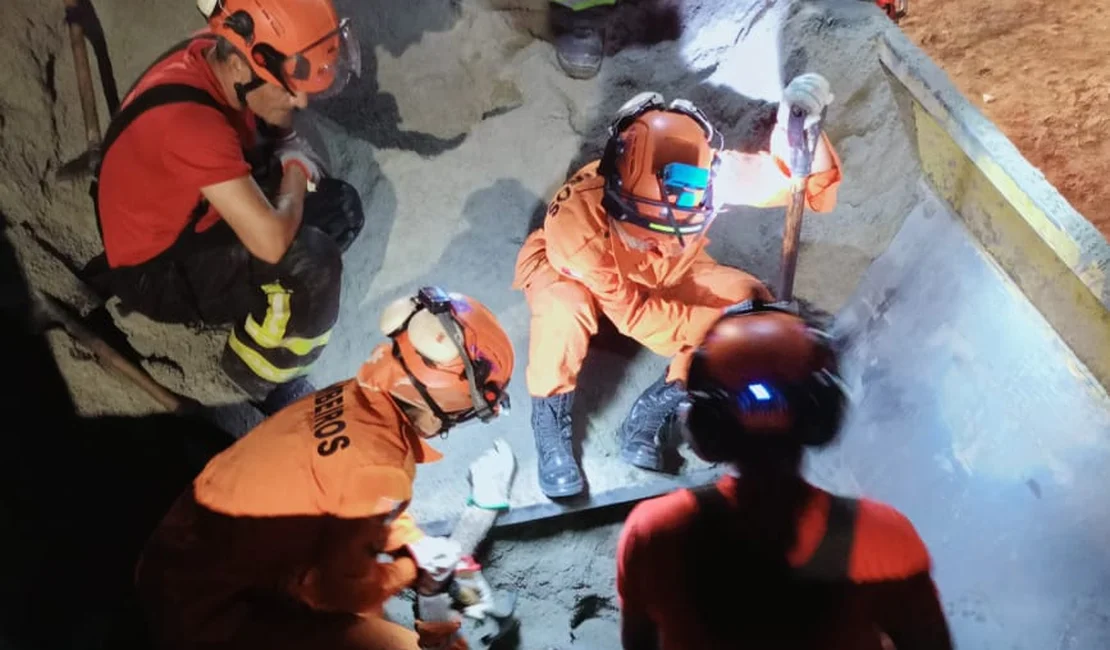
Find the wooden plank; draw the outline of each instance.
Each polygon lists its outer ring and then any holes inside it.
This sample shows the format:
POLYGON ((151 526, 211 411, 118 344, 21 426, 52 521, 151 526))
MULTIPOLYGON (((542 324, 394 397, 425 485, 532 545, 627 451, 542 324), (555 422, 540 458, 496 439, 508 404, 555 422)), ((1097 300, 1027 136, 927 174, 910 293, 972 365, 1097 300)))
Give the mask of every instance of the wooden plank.
MULTIPOLYGON (((575 516, 631 504, 668 493, 681 488, 694 488, 713 483, 725 473, 725 467, 716 467, 682 475, 655 480, 647 483, 620 487, 590 495, 576 500, 543 502, 510 509, 499 516, 494 525, 494 529, 502 529, 536 522, 575 516)), ((456 518, 450 518, 420 524, 423 531, 432 536, 449 536, 456 518)))

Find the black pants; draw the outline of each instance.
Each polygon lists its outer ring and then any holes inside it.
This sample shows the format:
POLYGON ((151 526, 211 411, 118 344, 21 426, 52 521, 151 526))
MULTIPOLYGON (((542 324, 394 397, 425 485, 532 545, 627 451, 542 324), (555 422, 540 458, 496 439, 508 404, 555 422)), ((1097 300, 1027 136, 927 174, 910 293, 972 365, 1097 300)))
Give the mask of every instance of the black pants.
POLYGON ((252 256, 223 221, 206 232, 192 236, 186 246, 179 245, 142 265, 113 269, 95 279, 96 286, 119 297, 125 309, 139 312, 158 322, 215 325, 234 325, 221 359, 222 368, 253 400, 261 401, 277 386, 307 373, 327 342, 338 316, 342 265, 340 249, 332 238, 312 226, 303 225, 284 257, 276 264, 268 264, 252 256))

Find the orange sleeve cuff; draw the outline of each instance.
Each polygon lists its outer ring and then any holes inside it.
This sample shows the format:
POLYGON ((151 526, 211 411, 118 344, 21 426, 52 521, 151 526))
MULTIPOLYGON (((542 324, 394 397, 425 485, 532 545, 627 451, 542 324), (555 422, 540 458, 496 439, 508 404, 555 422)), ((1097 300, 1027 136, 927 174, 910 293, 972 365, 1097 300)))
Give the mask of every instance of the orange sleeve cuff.
POLYGON ((829 139, 827 134, 823 133, 821 138, 827 149, 832 160, 832 166, 827 170, 812 174, 807 180, 807 186, 806 190, 808 207, 817 212, 831 212, 836 206, 838 194, 838 190, 843 178, 842 165, 839 155, 829 139))
POLYGON ((807 180, 806 197, 808 207, 814 211, 825 213, 830 212, 836 207, 839 186, 842 179, 842 174, 838 165, 830 169, 810 176, 807 180))

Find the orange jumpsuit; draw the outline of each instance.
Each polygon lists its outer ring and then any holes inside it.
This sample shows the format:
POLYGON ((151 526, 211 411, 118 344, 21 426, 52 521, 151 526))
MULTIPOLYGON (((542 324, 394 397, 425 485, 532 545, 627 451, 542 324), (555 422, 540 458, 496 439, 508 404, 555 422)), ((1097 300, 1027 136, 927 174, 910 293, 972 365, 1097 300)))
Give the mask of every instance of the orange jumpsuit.
MULTIPOLYGON (((657 354, 673 358, 667 380, 683 379, 693 348, 724 307, 755 297, 771 299, 770 293, 756 277, 714 261, 704 249, 709 240, 703 236, 691 241, 679 255, 635 249, 627 245, 602 206, 604 179, 597 175, 598 160, 583 167, 563 186, 548 209, 543 228, 529 235, 518 256, 513 288, 523 290, 531 311, 529 359, 526 378, 531 396, 546 397, 573 391, 592 336, 597 333, 599 313, 608 318, 622 334, 629 336, 657 354)), ((726 150, 718 152, 722 160, 712 187, 717 205, 779 206, 788 203, 790 188, 789 168, 782 153, 785 143, 773 139, 771 151, 752 154, 726 150)), ((807 185, 807 205, 816 212, 832 211, 841 177, 840 160, 824 135, 832 160, 831 169, 811 175, 807 185)))
POLYGON ((136 572, 137 586, 156 638, 163 648, 417 648, 417 633, 380 618, 384 601, 413 583, 418 573, 411 557, 393 554, 424 535, 407 512, 417 463, 436 461, 442 456, 426 444, 389 394, 362 380, 350 379, 318 391, 274 415, 209 462, 188 491, 180 497, 147 544, 136 572))

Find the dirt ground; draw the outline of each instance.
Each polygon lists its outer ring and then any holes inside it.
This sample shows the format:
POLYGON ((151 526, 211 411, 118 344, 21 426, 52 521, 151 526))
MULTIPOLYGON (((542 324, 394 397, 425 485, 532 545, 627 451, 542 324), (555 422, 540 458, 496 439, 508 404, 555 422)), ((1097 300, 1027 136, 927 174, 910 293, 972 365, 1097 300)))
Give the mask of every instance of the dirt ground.
POLYGON ((1104 179, 1110 176, 1110 57, 1110 5, 1104 2, 1047 2, 1043 0, 1000 0, 979 4, 958 0, 932 0, 910 4, 910 14, 900 23, 906 34, 947 72, 959 89, 993 121, 1078 211, 1110 239, 1110 209, 1105 204, 1104 179))
MULTIPOLYGON (((375 329, 382 305, 420 285, 450 283, 494 309, 521 351, 527 350, 528 312, 521 293, 508 291, 516 254, 533 218, 582 156, 596 154, 609 117, 632 92, 647 88, 696 101, 735 147, 749 146, 785 79, 807 70, 821 71, 836 88, 827 128, 845 163, 846 177, 837 211, 805 221, 796 292, 831 314, 849 301, 860 278, 888 245, 921 197, 920 171, 874 50, 876 37, 892 27, 868 2, 826 0, 639 0, 622 5, 677 7, 677 22, 662 11, 615 20, 616 42, 636 43, 608 58, 600 76, 591 82, 569 81, 556 69, 551 46, 535 38, 545 0, 411 0, 405 3, 335 0, 343 11, 356 15, 364 46, 361 85, 311 114, 333 172, 359 187, 368 225, 346 259, 341 324, 312 378, 319 386, 351 374, 381 336, 375 329), (495 6, 499 12, 477 11, 478 3, 495 6)), ((100 250, 85 184, 56 182, 55 170, 86 146, 60 2, 2 0, 10 29, 0 31, 0 88, 0 215, 32 285, 87 313, 96 305, 72 272, 100 250)), ((585 519, 570 528, 565 521, 499 532, 485 559, 493 587, 519 591, 520 647, 524 649, 617 648, 619 637, 614 558, 620 523, 585 519)), ((1109 231, 1108 215, 1082 203, 1095 178, 1059 162, 1086 146, 1091 166, 1097 161, 1104 115, 1090 112, 1086 127, 1049 110, 1047 118, 1017 102, 998 80, 977 94, 964 83, 1008 77, 967 63, 1021 46, 979 45, 982 34, 962 33, 972 21, 950 0, 919 1, 904 28, 932 52, 962 86, 1046 173, 1078 208, 1109 231)), ((233 406, 237 397, 215 365, 225 331, 195 331, 111 313, 146 369, 172 389, 207 403, 233 406)), ((590 389, 579 402, 592 417, 580 431, 592 490, 633 480, 614 453, 613 432, 635 395, 665 367, 665 360, 601 350, 590 389), (615 359, 613 373, 599 371, 615 359)), ((536 492, 534 455, 526 405, 521 414, 440 443, 448 462, 422 467, 413 511, 422 519, 436 519, 465 501, 464 466, 497 434, 511 439, 519 458, 513 505, 527 505, 536 492)), ((95 0, 114 59, 115 76, 124 89, 164 47, 200 25, 193 5, 179 0, 95 0)), ((50 343, 81 415, 149 414, 156 406, 104 371, 62 332, 51 332, 50 343)), ((777 276, 782 209, 740 209, 714 225, 714 257, 768 279, 777 276)), ((1106 89, 1080 77, 1082 66, 1060 55, 1021 58, 1015 67, 1058 60, 1060 71, 1010 79, 1008 88, 1070 89, 1070 104, 1106 107, 1106 89)), ((996 41, 1035 42, 1053 29, 1078 43, 1064 27, 1099 8, 1050 7, 1057 20, 1014 11, 991 20, 996 41)), ((977 629, 979 576, 940 561, 945 570, 968 581, 941 585, 961 639, 974 640, 996 628, 977 629)), ((923 530, 928 542, 949 543, 946 512, 923 500, 911 518, 935 518, 923 530)), ((64 623, 92 626, 114 601, 89 598, 64 623)), ((819 484, 838 487, 846 465, 836 456, 816 470, 819 484)), ((902 492, 880 494, 899 507, 930 491, 908 483, 902 492)), ((397 599, 390 613, 401 623, 412 617, 410 603, 397 599)), ((529 404, 523 380, 512 384, 513 404, 529 404)), ((175 477, 147 458, 132 469, 175 477)), ((144 478, 120 482, 133 492, 151 491, 144 478)), ((131 558, 123 557, 118 577, 130 580, 131 558)), ((1089 34, 1086 51, 1110 53, 1089 34)), ((957 534, 945 557, 963 557, 957 534)), ((1035 638, 1011 648, 1047 648, 1035 638)), ((55 443, 48 435, 33 439, 44 446, 55 443)), ((74 453, 88 468, 103 466, 74 453)), ((52 464, 41 475, 59 474, 52 464)))

